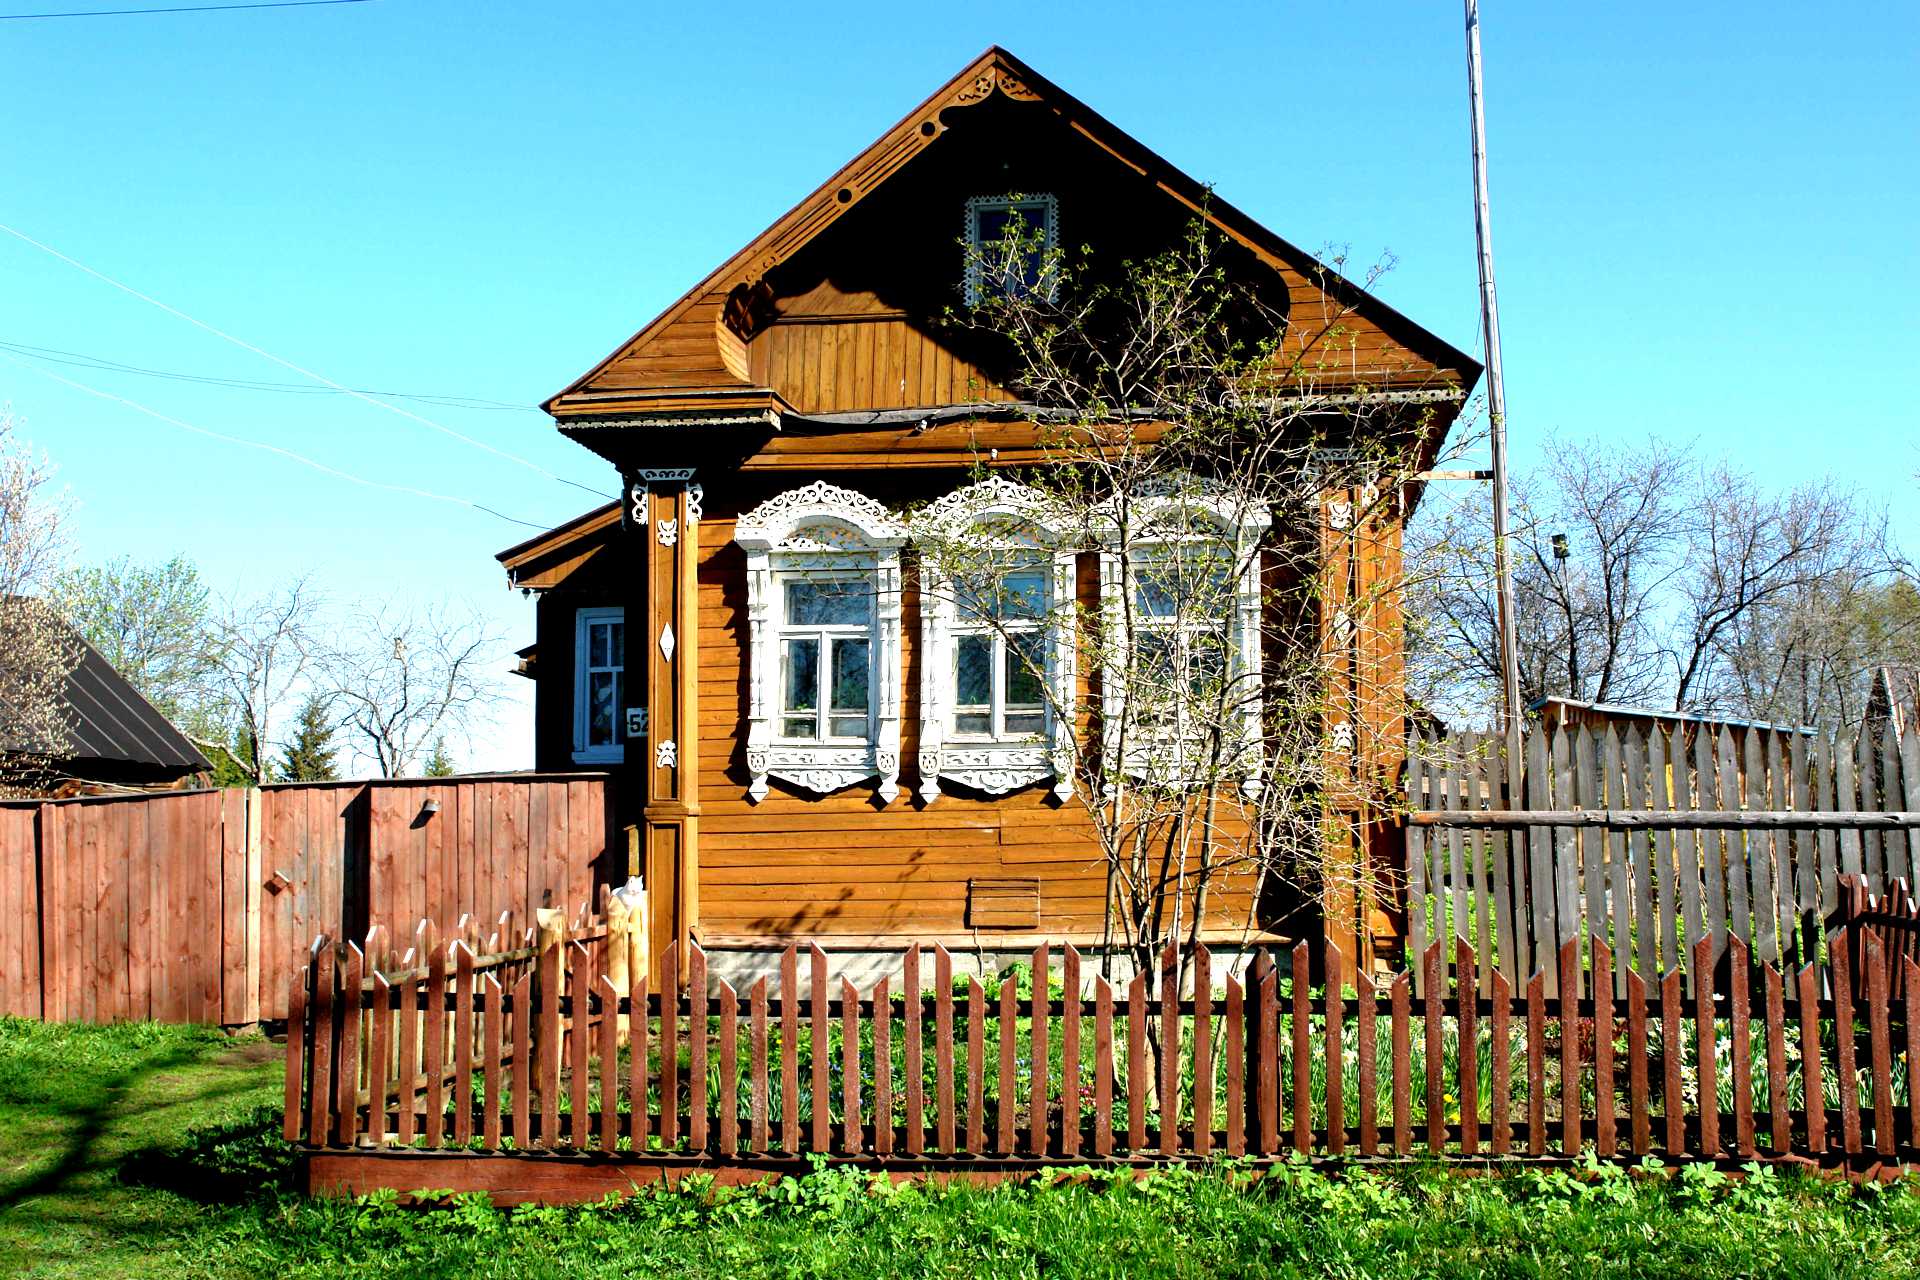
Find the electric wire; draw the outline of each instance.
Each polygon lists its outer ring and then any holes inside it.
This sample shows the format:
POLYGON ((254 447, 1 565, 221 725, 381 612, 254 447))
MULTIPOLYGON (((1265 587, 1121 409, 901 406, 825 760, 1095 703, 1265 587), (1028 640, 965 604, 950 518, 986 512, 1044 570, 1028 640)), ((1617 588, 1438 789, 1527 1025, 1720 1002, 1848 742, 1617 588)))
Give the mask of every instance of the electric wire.
POLYGON ((228 443, 278 455, 324 474, 362 486, 464 506, 514 524, 544 531, 549 526, 516 518, 473 500, 407 485, 360 476, 278 445, 226 433, 183 420, 126 397, 94 387, 41 367, 8 352, 0 351, 0 358, 75 390, 121 405, 181 429, 228 443))
POLYGON ((333 389, 526 468, 547 478, 606 499, 613 495, 554 473, 536 463, 481 440, 474 438, 418 413, 343 384, 216 327, 135 288, 64 253, 5 223, 0 223, 1 231, 131 296, 247 351, 333 389))
POLYGON ((371 0, 253 0, 253 2, 210 5, 155 7, 140 9, 77 11, 60 11, 0 14, 0 20, 38 20, 71 18, 144 16, 240 10, 257 10, 367 3, 371 0))

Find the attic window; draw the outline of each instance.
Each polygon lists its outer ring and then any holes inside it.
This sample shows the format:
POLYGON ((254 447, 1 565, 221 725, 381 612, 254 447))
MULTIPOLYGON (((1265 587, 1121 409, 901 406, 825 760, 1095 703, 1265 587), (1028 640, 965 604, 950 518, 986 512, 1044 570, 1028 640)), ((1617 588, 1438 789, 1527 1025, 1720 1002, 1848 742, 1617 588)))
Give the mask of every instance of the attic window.
POLYGON ((969 306, 978 306, 992 293, 1019 296, 1044 286, 1051 297, 1052 281, 1046 269, 1048 255, 1058 246, 1057 199, 1051 194, 1009 196, 975 196, 966 202, 966 242, 968 249, 965 298, 969 306))

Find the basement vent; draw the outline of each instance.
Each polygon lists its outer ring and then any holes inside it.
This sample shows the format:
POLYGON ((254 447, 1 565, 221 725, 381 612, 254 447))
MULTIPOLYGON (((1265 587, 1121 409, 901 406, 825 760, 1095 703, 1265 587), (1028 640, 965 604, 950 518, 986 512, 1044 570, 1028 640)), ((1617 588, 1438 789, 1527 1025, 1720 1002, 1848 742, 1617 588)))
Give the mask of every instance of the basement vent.
POLYGON ((968 884, 967 923, 970 928, 983 929, 1037 930, 1039 926, 1039 880, 1030 878, 972 879, 968 884))

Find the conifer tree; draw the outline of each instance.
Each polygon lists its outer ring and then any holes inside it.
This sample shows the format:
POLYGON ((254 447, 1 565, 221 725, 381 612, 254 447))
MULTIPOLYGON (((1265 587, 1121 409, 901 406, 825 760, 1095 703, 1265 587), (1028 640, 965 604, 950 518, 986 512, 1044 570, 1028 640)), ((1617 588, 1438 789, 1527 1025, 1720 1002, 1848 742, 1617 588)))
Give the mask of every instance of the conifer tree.
POLYGON ((329 781, 337 778, 336 765, 337 749, 333 742, 334 725, 329 716, 327 701, 318 695, 309 695, 302 703, 297 716, 294 736, 285 749, 280 771, 286 781, 329 781))
POLYGON ((436 739, 430 756, 423 769, 423 776, 431 778, 450 777, 456 773, 456 766, 448 752, 444 736, 436 739))

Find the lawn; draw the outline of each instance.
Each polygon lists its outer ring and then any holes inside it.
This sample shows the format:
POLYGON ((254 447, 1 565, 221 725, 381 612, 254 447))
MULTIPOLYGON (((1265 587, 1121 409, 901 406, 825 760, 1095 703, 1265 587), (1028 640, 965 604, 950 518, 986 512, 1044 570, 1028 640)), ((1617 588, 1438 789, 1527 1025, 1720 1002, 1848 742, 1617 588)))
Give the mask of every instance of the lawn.
POLYGON ((854 1172, 827 1172, 769 1189, 717 1196, 696 1188, 581 1209, 498 1211, 473 1198, 425 1211, 382 1202, 307 1202, 284 1193, 274 1121, 280 1068, 275 1046, 190 1027, 53 1028, 0 1019, 0 1272, 38 1276, 399 1276, 1084 1275, 1743 1275, 1837 1277, 1920 1273, 1920 1199, 1909 1189, 1855 1192, 1841 1185, 1763 1175, 1734 1181, 1705 1165, 1635 1174, 1602 1168, 1467 1178, 1423 1168, 1332 1176, 1288 1167, 1250 1187, 1246 1170, 1225 1166, 1163 1174, 1141 1184, 1098 1176, 1057 1187, 874 1190, 854 1172))

